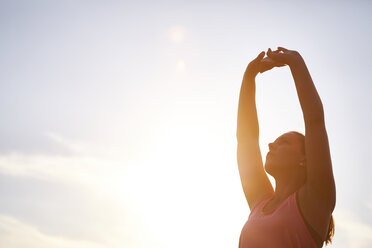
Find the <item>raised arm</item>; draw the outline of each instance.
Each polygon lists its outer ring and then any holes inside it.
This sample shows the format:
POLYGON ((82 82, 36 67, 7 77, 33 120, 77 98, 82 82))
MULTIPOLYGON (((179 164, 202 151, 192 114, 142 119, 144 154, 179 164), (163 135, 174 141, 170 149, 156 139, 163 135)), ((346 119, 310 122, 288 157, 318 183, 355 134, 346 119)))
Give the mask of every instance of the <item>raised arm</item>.
POLYGON ((255 99, 255 78, 258 72, 259 64, 265 54, 264 52, 261 52, 256 59, 255 59, 248 65, 244 74, 242 83, 240 91, 238 111, 237 132, 237 138, 238 144, 253 140, 258 140, 259 136, 259 128, 256 108, 255 99))
POLYGON ((258 72, 263 72, 277 66, 284 66, 284 64, 275 62, 269 58, 262 59, 266 55, 262 51, 247 67, 243 77, 240 93, 238 110, 237 131, 237 139, 238 143, 237 150, 237 159, 240 177, 244 193, 250 209, 252 209, 256 203, 266 196, 274 193, 272 186, 264 170, 262 161, 261 152, 259 146, 259 127, 255 99, 255 78, 258 72))
POLYGON ((336 196, 336 192, 331 159, 328 140, 324 118, 324 112, 322 103, 306 65, 301 55, 296 51, 289 50, 279 46, 277 51, 268 50, 267 55, 275 61, 289 65, 295 84, 297 93, 303 114, 305 126, 305 144, 307 175, 307 180, 305 186, 306 190, 310 196, 317 200, 328 203, 330 207, 334 207, 336 196))
POLYGON ((259 134, 259 128, 256 108, 255 99, 255 79, 258 72, 262 73, 275 67, 280 67, 286 64, 276 62, 269 58, 268 57, 264 58, 266 52, 261 52, 254 60, 249 63, 244 74, 240 92, 238 112, 237 133, 237 139, 238 143, 242 144, 248 141, 255 140, 258 142, 259 134))

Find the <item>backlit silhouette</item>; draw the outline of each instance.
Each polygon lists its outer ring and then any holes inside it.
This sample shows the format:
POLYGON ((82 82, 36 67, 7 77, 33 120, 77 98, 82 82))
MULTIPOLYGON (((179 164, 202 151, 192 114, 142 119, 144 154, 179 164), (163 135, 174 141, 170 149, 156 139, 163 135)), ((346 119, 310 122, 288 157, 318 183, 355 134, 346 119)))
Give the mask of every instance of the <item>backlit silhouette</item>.
POLYGON ((268 50, 264 59, 265 52, 261 52, 246 68, 240 92, 237 128, 237 161, 243 190, 251 212, 248 219, 243 228, 240 236, 239 247, 243 248, 276 247, 322 247, 324 242, 328 244, 333 236, 334 228, 332 213, 335 207, 336 197, 336 192, 322 103, 303 58, 297 51, 289 50, 279 46, 276 51, 268 50), (298 132, 292 131, 285 133, 269 144, 269 151, 264 165, 263 165, 259 143, 259 129, 255 99, 255 79, 258 72, 262 73, 275 67, 287 66, 290 68, 294 81, 302 111, 305 125, 305 135, 298 132), (276 186, 274 191, 266 172, 275 178, 276 186))

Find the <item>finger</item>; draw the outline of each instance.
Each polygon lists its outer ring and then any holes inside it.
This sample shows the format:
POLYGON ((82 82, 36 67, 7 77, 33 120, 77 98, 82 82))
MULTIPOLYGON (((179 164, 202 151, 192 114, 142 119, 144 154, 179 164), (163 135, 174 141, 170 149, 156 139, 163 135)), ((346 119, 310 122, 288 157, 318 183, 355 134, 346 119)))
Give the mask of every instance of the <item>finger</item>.
POLYGON ((266 58, 262 59, 259 65, 259 72, 262 73, 268 70, 270 70, 275 67, 281 67, 286 65, 286 64, 275 61, 269 57, 264 57, 266 58))
POLYGON ((282 55, 283 56, 285 54, 281 53, 275 53, 269 48, 267 52, 268 57, 272 59, 277 62, 282 63, 284 63, 282 55))
POLYGON ((259 62, 264 63, 275 63, 274 60, 273 61, 270 57, 266 57, 264 58, 259 62))
POLYGON ((271 60, 275 58, 276 56, 276 55, 280 54, 276 51, 272 51, 271 48, 268 48, 267 55, 271 60))
POLYGON ((256 58, 255 60, 260 60, 265 56, 265 52, 263 50, 256 58))
POLYGON ((278 47, 276 48, 280 51, 286 52, 289 50, 283 47, 278 47))
POLYGON ((270 70, 275 67, 281 67, 286 65, 284 64, 260 64, 259 72, 262 73, 266 71, 270 70))

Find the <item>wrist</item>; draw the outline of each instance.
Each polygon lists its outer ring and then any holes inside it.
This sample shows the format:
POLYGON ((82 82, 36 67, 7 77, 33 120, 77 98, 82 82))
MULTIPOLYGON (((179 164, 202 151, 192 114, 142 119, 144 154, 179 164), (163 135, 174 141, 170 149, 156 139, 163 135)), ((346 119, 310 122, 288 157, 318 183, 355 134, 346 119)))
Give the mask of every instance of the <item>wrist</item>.
POLYGON ((306 65, 301 55, 296 56, 289 64, 288 64, 291 69, 299 67, 307 66, 306 65))
POLYGON ((258 72, 246 71, 244 75, 244 80, 250 81, 255 80, 256 76, 257 76, 258 72))

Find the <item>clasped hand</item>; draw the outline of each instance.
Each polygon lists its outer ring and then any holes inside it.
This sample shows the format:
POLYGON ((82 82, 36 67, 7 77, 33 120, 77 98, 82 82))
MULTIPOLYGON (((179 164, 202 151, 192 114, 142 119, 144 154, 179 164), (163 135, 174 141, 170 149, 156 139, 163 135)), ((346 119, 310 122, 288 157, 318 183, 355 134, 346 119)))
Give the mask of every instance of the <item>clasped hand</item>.
POLYGON ((262 73, 275 67, 281 67, 287 65, 291 66, 299 59, 301 59, 301 55, 296 51, 286 49, 282 47, 278 47, 278 50, 273 51, 269 48, 267 52, 267 57, 264 58, 265 52, 263 51, 253 60, 248 64, 246 71, 247 75, 255 77, 258 73, 258 72, 262 73))

